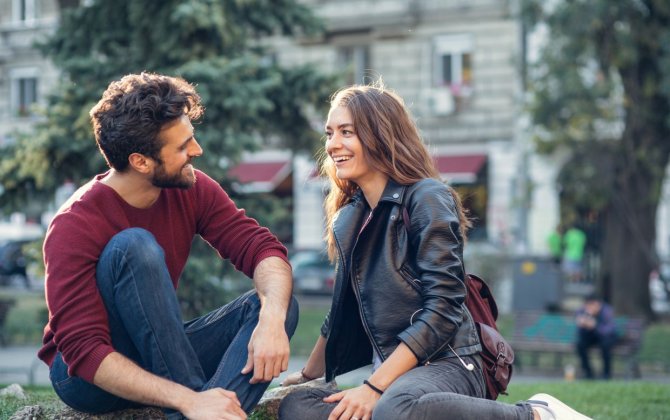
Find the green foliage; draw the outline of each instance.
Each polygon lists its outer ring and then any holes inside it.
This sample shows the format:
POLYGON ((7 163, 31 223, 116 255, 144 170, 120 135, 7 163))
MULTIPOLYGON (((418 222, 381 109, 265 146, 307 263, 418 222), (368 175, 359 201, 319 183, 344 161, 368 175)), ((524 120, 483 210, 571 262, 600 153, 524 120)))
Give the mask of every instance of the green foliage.
POLYGON ((530 73, 529 85, 532 95, 530 110, 533 119, 538 150, 545 153, 561 152, 569 161, 559 174, 562 208, 594 210, 600 213, 606 225, 602 282, 611 282, 612 300, 619 312, 650 316, 648 289, 637 284, 647 282, 648 273, 657 263, 655 252, 655 216, 670 155, 670 26, 670 3, 664 0, 588 0, 545 2, 541 0, 523 0, 524 19, 529 26, 542 24, 546 31, 546 43, 542 48, 538 62, 530 73), (625 243, 624 238, 632 238, 633 243, 625 243))
POLYGON ((148 71, 180 76, 197 85, 207 111, 196 132, 206 154, 195 163, 216 179, 224 180, 227 165, 239 158, 242 150, 253 150, 269 144, 294 150, 311 150, 318 142, 319 135, 310 127, 309 116, 314 107, 326 107, 328 95, 334 90, 334 77, 319 74, 310 66, 284 68, 275 63, 270 49, 263 47, 264 38, 272 35, 309 36, 319 33, 322 24, 306 7, 293 0, 247 0, 225 1, 203 0, 169 0, 158 2, 146 0, 122 0, 114 2, 94 1, 88 5, 63 9, 60 27, 40 48, 63 73, 63 80, 51 97, 42 122, 34 133, 20 135, 16 144, 4 150, 0 170, 4 191, 0 196, 0 207, 6 212, 20 208, 29 200, 48 200, 58 186, 69 178, 77 184, 106 169, 93 140, 88 113, 108 84, 126 74, 148 71))
MULTIPOLYGON (((263 41, 274 35, 307 37, 318 34, 323 25, 309 9, 295 0, 244 0, 226 1, 204 0, 120 0, 86 2, 86 6, 74 6, 63 9, 60 26, 53 36, 40 46, 42 51, 62 72, 63 78, 59 87, 50 97, 42 120, 35 132, 19 135, 15 144, 2 150, 3 157, 0 161, 0 176, 3 180, 3 189, 0 193, 0 209, 5 212, 24 210, 27 202, 49 203, 57 187, 68 179, 79 185, 107 168, 95 144, 88 113, 108 84, 126 74, 147 71, 182 77, 196 85, 206 109, 205 117, 196 124, 196 137, 206 153, 194 164, 225 185, 228 169, 244 151, 269 146, 294 150, 311 150, 317 145, 320 134, 310 127, 310 117, 316 109, 327 105, 327 97, 334 89, 335 77, 319 74, 310 66, 282 67, 276 63, 270 49, 263 46, 263 41)), ((181 294, 185 299, 184 315, 194 316, 223 303, 225 295, 216 277, 235 270, 220 263, 217 256, 197 242, 181 280, 181 294)), ((279 230, 281 238, 290 238, 290 215, 284 210, 292 207, 287 201, 274 202, 266 197, 246 197, 245 207, 251 208, 250 215, 279 230)), ((41 208, 35 208, 32 217, 40 214, 41 208)))

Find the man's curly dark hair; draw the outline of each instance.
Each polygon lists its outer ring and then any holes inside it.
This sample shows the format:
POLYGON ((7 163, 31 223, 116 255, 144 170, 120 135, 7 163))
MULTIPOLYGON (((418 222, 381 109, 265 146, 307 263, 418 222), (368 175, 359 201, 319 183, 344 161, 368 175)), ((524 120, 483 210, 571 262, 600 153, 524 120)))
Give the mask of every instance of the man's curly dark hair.
POLYGON ((124 171, 129 165, 128 157, 133 153, 140 153, 161 163, 159 152, 163 145, 158 136, 162 127, 185 114, 191 121, 199 118, 204 110, 200 103, 200 97, 191 84, 180 78, 143 72, 139 74, 131 74, 111 83, 103 94, 101 99, 90 111, 96 142, 108 165, 118 171, 124 171))

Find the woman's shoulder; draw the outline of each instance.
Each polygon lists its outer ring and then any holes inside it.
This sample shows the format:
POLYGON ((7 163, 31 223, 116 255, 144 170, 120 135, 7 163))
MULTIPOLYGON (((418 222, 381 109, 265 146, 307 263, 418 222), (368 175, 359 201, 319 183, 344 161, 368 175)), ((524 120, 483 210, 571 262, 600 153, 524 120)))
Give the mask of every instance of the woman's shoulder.
POLYGON ((453 201, 452 191, 448 184, 440 180, 432 178, 425 178, 413 184, 408 187, 408 194, 412 200, 429 200, 429 201, 446 199, 450 201, 453 201))

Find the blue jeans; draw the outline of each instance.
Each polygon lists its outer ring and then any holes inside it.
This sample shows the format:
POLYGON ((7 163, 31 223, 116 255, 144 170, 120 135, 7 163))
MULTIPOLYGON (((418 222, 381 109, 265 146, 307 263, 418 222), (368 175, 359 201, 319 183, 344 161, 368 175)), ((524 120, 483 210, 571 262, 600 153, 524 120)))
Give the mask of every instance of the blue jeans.
MULTIPOLYGON (((222 307, 187 323, 183 323, 177 298, 165 261, 163 250, 148 231, 136 227, 122 231, 113 237, 102 252, 97 267, 97 285, 108 313, 110 332, 114 348, 146 370, 197 391, 219 387, 235 392, 247 414, 257 404, 270 382, 249 384, 254 372, 244 375, 240 373, 247 360, 247 346, 258 319, 261 304, 254 290, 248 292, 222 307)), ((141 405, 116 396, 78 377, 68 377, 67 368, 59 352, 50 368, 50 378, 56 392, 66 404, 80 411, 96 414, 137 407, 141 405)), ((292 337, 298 322, 298 304, 292 298, 285 323, 287 334, 292 337)), ((165 409, 168 418, 181 418, 181 414, 165 409)))
MULTIPOLYGON (((528 403, 508 404, 485 399, 485 387, 480 356, 462 357, 465 363, 474 363, 475 369, 468 372, 457 358, 446 358, 412 369, 401 376, 385 391, 373 410, 372 420, 429 420, 442 419, 459 420, 482 419, 496 419, 533 420, 532 408, 528 403)), ((338 391, 319 388, 306 388, 292 392, 282 400, 279 412, 279 420, 317 420, 326 419, 338 403, 325 403, 321 399, 338 391)))

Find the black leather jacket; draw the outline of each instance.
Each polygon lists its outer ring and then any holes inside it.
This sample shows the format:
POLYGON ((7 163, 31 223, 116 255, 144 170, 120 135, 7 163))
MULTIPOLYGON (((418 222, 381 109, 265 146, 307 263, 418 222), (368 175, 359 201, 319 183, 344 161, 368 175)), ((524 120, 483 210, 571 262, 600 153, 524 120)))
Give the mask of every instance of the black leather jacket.
POLYGON ((401 341, 409 347, 422 365, 439 358, 469 355, 478 352, 481 348, 472 318, 464 303, 466 293, 462 255, 463 245, 454 199, 445 184, 433 179, 426 179, 409 186, 402 186, 389 179, 379 202, 370 219, 366 222, 370 209, 361 192, 339 211, 333 223, 334 232, 339 254, 334 295, 330 311, 320 331, 326 339, 326 378, 329 382, 336 376, 369 364, 372 360, 372 344, 383 360, 389 357, 401 341), (404 205, 409 215, 409 232, 402 218, 404 205))

